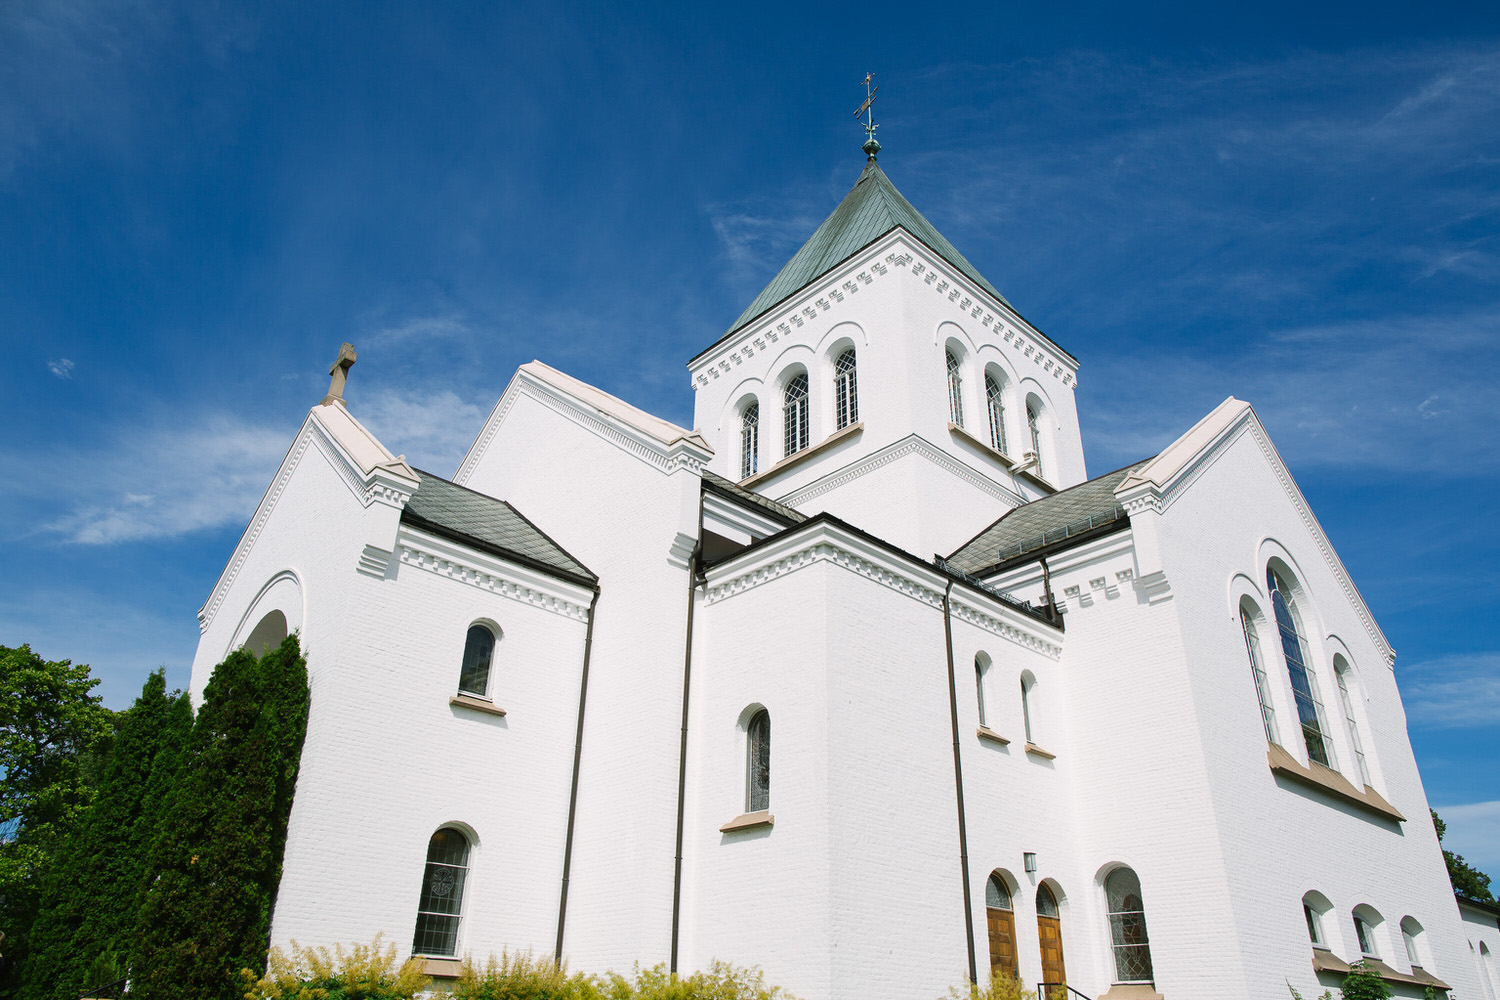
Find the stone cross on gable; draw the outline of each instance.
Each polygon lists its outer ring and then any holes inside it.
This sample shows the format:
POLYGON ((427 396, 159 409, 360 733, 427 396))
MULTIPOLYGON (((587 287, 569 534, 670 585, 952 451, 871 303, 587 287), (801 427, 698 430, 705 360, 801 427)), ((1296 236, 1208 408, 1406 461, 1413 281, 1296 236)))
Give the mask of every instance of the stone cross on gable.
POLYGON ((341 345, 337 359, 329 370, 331 381, 328 395, 321 401, 321 405, 327 405, 336 401, 342 402, 349 368, 354 364, 357 358, 353 345, 346 342, 341 345))

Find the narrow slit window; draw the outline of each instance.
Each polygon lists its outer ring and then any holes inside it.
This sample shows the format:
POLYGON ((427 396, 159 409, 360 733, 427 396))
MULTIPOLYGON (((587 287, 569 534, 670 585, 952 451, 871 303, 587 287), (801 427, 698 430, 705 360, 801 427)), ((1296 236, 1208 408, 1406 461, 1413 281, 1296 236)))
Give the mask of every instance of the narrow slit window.
POLYGON ((836 425, 839 430, 859 421, 858 411, 856 359, 855 350, 851 348, 841 353, 835 362, 835 381, 836 425))
POLYGON ((1004 423, 1004 410, 1002 390, 996 379, 987 375, 985 382, 990 435, 992 447, 1002 453, 1006 453, 1006 443, 1004 423))
POLYGON ((495 645, 495 636, 486 626, 476 624, 470 627, 467 634, 459 684, 459 691, 484 697, 487 693, 495 645))
POLYGON ((758 403, 752 403, 744 411, 741 421, 741 444, 742 448, 741 473, 742 480, 754 475, 758 472, 758 452, 759 408, 758 403))
POLYGON ((751 719, 747 727, 747 777, 746 812, 759 812, 769 809, 770 759, 770 734, 769 713, 762 708, 751 719))
POLYGON ((1268 678, 1264 668, 1258 633, 1248 608, 1241 607, 1241 624, 1258 696, 1263 723, 1267 738, 1270 743, 1279 744, 1279 741, 1268 678))
POLYGON ((1307 644, 1292 596, 1283 579, 1272 567, 1267 569, 1267 579, 1281 643, 1309 759, 1330 768, 1337 769, 1332 742, 1329 738, 1315 672, 1306 657, 1307 644))
POLYGON ((1031 708, 1031 699, 1033 684, 1028 682, 1027 678, 1023 676, 1020 682, 1023 713, 1024 732, 1027 743, 1034 743, 1031 708))
POLYGON ((422 885, 412 950, 414 954, 449 957, 456 956, 464 892, 469 866, 470 845, 466 837, 458 830, 446 828, 437 831, 430 840, 422 885))
POLYGON ((788 384, 784 396, 784 456, 790 456, 808 447, 809 443, 809 424, 808 405, 809 384, 807 375, 803 373, 793 377, 788 384))
POLYGON ((962 396, 962 375, 959 361, 952 351, 947 351, 946 356, 947 378, 950 412, 950 421, 960 428, 964 426, 962 396))
POLYGON ((1039 425, 1040 415, 1035 404, 1027 403, 1027 419, 1032 453, 1035 459, 1035 471, 1038 476, 1044 476, 1042 461, 1041 434, 1039 425))
POLYGON ((980 727, 987 727, 987 718, 984 687, 986 667, 986 663, 983 654, 975 657, 976 687, 979 723, 980 727))

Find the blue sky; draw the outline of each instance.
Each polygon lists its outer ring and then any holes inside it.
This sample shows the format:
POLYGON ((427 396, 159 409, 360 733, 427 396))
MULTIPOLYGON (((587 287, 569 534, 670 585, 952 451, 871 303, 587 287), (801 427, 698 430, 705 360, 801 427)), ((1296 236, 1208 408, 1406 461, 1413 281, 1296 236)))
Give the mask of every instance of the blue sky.
POLYGON ((1037 326, 1082 360, 1078 397, 1091 473, 1154 453, 1230 393, 1252 401, 1395 648, 1411 734, 1430 798, 1450 823, 1449 845, 1500 877, 1500 391, 1500 6, 1259 4, 1233 12, 1195 5, 762 5, 720 13, 703 5, 243 5, 5 0, 0 8, 0 641, 93 664, 108 704, 124 706, 156 665, 185 686, 200 607, 344 339, 360 350, 348 393, 354 413, 419 466, 449 474, 515 367, 536 356, 674 421, 692 421, 686 360, 715 339, 851 186, 863 162, 854 110, 866 70, 876 73, 883 168, 908 197, 1037 326))

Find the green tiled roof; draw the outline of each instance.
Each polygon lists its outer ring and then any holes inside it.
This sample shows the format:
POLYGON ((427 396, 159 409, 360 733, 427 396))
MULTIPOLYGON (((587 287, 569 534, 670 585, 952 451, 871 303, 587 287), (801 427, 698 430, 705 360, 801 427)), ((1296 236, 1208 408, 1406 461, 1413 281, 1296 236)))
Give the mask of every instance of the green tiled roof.
POLYGON ((1039 553, 1080 534, 1118 522, 1123 527, 1128 521, 1113 492, 1130 473, 1146 465, 1150 458, 1053 494, 1040 498, 1008 512, 945 560, 948 567, 970 575, 979 575, 997 564, 1026 553, 1039 553))
POLYGON ((899 225, 1000 301, 1006 300, 899 192, 872 158, 847 196, 733 324, 725 336, 729 336, 899 225))
POLYGON ((591 584, 597 582, 597 577, 544 534, 509 503, 468 489, 426 472, 416 470, 421 484, 401 513, 401 521, 481 550, 591 584))

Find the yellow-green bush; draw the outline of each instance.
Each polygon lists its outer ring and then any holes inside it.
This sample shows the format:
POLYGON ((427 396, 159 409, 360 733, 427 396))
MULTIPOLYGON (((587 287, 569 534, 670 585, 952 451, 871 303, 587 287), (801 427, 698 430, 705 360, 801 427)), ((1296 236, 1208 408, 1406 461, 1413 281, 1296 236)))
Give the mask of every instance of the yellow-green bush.
POLYGON ((797 1000, 781 988, 767 986, 759 969, 735 966, 715 960, 709 969, 684 977, 668 972, 664 964, 645 970, 635 967, 633 980, 611 972, 603 982, 602 997, 606 1000, 797 1000))
POLYGON ((952 1000, 1037 1000, 1037 992, 1027 989, 1019 978, 1005 972, 996 972, 987 983, 971 983, 962 988, 951 988, 948 995, 952 1000))
POLYGON ((459 977, 452 987, 451 996, 457 1000, 600 1000, 601 994, 598 981, 593 977, 581 973, 569 974, 565 964, 559 965, 547 959, 536 959, 529 953, 511 954, 505 951, 498 959, 492 955, 482 967, 467 959, 462 965, 459 977))
POLYGON ((409 1000, 428 986, 418 960, 410 959, 398 964, 395 944, 382 946, 382 935, 377 935, 370 945, 357 945, 348 951, 336 944, 332 952, 326 948, 304 948, 292 941, 292 956, 288 956, 277 947, 269 951, 267 975, 257 980, 249 969, 243 970, 241 976, 246 985, 245 1000, 409 1000))

